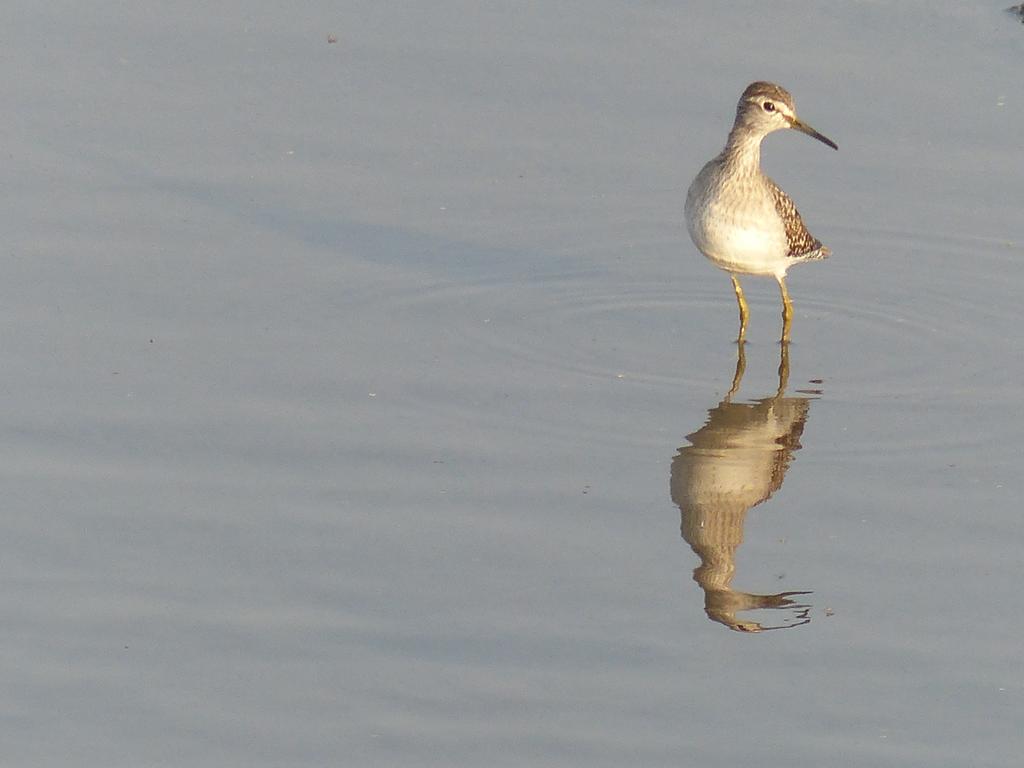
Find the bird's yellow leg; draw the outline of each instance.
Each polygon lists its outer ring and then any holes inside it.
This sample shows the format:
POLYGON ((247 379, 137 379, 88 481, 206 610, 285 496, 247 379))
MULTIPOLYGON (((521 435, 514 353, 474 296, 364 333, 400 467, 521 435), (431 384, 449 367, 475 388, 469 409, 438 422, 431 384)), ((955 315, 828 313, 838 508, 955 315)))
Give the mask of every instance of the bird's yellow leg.
POLYGON ((783 305, 783 325, 781 341, 785 343, 789 341, 793 311, 793 306, 783 277, 778 278, 783 305))
POLYGON ((736 276, 730 274, 738 304, 740 316, 740 327, 737 341, 742 344, 744 340, 747 325, 749 317, 749 311, 747 303, 740 284, 736 276))

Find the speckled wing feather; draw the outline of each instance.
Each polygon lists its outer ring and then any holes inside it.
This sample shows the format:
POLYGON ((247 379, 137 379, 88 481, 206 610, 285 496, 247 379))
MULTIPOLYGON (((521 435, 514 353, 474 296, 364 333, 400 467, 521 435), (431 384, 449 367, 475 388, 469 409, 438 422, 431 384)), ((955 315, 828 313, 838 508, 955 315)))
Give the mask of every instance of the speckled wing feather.
POLYGON ((776 210, 783 222, 789 247, 788 256, 795 258, 810 259, 822 259, 827 257, 830 251, 807 230, 793 201, 770 179, 766 179, 773 198, 776 210))

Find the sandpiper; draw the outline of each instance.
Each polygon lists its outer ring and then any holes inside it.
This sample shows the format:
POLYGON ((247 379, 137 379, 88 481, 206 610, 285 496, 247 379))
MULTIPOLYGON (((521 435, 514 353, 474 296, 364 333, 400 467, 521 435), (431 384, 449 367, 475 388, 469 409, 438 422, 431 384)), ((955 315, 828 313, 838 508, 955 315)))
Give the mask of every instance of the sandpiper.
POLYGON ((685 216, 689 233, 697 248, 718 267, 730 273, 740 311, 739 343, 744 341, 749 311, 737 274, 773 276, 779 284, 783 303, 782 342, 788 342, 793 310, 785 282, 786 271, 796 263, 827 258, 831 252, 807 230, 793 202, 760 168, 760 145, 766 135, 780 129, 796 129, 838 150, 838 145, 797 118, 792 94, 775 84, 759 81, 747 86, 738 103, 735 121, 722 152, 706 164, 691 184, 686 199, 685 216))

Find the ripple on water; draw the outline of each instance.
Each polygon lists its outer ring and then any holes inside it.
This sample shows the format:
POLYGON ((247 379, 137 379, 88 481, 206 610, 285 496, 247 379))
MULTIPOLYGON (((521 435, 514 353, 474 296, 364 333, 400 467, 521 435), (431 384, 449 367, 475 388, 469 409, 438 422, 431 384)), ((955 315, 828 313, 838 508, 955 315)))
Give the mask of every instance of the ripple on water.
POLYGON ((727 284, 704 283, 694 290, 665 282, 633 280, 603 271, 593 270, 467 281, 452 280, 383 285, 374 294, 362 293, 359 299, 386 348, 391 345, 392 364, 379 367, 392 377, 393 402, 420 420, 422 413, 466 429, 505 430, 578 444, 580 440, 624 439, 646 442, 656 439, 646 416, 665 413, 664 403, 720 389, 733 373, 730 366, 708 365, 708 359, 727 360, 732 353, 728 335, 718 337, 701 331, 697 323, 706 323, 727 284))
MULTIPOLYGON (((360 301, 398 350, 409 377, 402 394, 413 407, 444 409, 454 417, 508 419, 554 418, 551 428, 568 433, 574 421, 600 417, 646 397, 650 408, 665 410, 666 401, 713 398, 728 387, 736 311, 728 280, 696 255, 680 265, 675 253, 650 270, 651 262, 627 274, 625 265, 573 271, 509 272, 491 278, 406 280, 385 283, 361 294, 360 301), (561 400, 566 410, 508 407, 511 401, 561 400)), ((1015 286, 1021 283, 1019 249, 1000 241, 903 233, 857 231, 836 239, 836 256, 821 265, 808 265, 792 272, 791 288, 795 304, 792 384, 823 378, 827 402, 852 406, 861 418, 880 419, 974 398, 982 408, 985 401, 1015 397, 1020 376, 1020 339, 1005 337, 1019 313, 1015 286)), ((750 278, 745 281, 752 309, 749 349, 768 352, 779 330, 778 292, 771 280, 750 278)), ((965 439, 910 428, 889 448, 910 450, 965 439)))
POLYGON ((430 286, 397 301, 419 317, 462 315, 443 328, 453 349, 484 367, 513 368, 522 374, 548 377, 568 385, 625 378, 649 386, 680 387, 708 380, 705 372, 687 363, 705 338, 695 331, 695 318, 707 317, 711 307, 721 302, 721 296, 708 285, 686 290, 663 282, 619 281, 613 276, 592 272, 544 276, 521 282, 505 280, 474 283, 450 283, 430 286))
POLYGON ((812 359, 825 383, 828 405, 818 409, 820 414, 833 412, 845 431, 834 442, 834 452, 879 456, 879 461, 891 461, 900 456, 917 460, 992 455, 1015 442, 1016 418, 1007 419, 1007 406, 1019 400, 1023 369, 1020 336, 1006 333, 1019 315, 1017 289, 1023 282, 1020 248, 1004 241, 969 237, 944 237, 912 232, 856 233, 856 239, 840 246, 814 292, 797 301, 797 337, 805 362, 812 359))
POLYGON ((1001 241, 964 237, 958 238, 896 232, 859 233, 856 241, 838 245, 840 255, 826 264, 827 274, 817 278, 814 292, 797 292, 797 313, 811 316, 804 329, 798 325, 794 333, 799 343, 816 345, 829 367, 866 395, 919 395, 942 390, 975 389, 995 372, 1014 365, 1021 348, 1020 338, 1007 338, 1005 332, 1019 314, 1017 288, 1022 283, 1020 249, 1001 241))

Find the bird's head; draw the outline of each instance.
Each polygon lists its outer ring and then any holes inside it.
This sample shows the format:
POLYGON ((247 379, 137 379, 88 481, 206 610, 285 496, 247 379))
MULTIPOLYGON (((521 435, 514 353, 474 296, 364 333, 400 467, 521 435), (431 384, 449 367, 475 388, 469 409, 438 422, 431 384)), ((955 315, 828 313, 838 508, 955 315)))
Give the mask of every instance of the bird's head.
POLYGON ((835 143, 799 119, 796 113, 794 102, 791 94, 780 86, 768 82, 758 81, 748 86, 742 94, 738 103, 734 130, 740 128, 753 135, 764 136, 776 130, 794 129, 804 133, 835 149, 839 149, 835 143))

